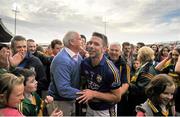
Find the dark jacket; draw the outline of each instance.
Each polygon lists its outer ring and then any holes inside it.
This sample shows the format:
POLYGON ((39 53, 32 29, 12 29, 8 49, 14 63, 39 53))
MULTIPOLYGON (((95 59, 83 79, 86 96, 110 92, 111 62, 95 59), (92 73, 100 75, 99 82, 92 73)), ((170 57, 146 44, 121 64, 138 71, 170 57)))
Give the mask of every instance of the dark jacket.
POLYGON ((129 93, 128 95, 129 101, 131 105, 132 106, 130 106, 132 110, 134 110, 136 105, 138 105, 146 101, 147 97, 145 94, 145 88, 150 81, 157 73, 157 72, 154 67, 155 67, 153 63, 153 61, 148 61, 150 62, 147 62, 139 68, 138 72, 133 77, 131 80, 131 82, 129 88, 129 93))
POLYGON ((54 57, 52 56, 48 56, 42 53, 42 52, 37 51, 33 53, 33 55, 39 58, 43 64, 44 65, 50 65, 54 57))
POLYGON ((33 55, 40 59, 41 63, 42 62, 44 70, 46 74, 47 80, 47 82, 45 86, 49 87, 50 81, 51 83, 50 72, 50 65, 54 57, 55 56, 48 56, 42 53, 43 52, 35 51, 37 52, 33 53, 33 55))
POLYGON ((36 57, 30 53, 27 53, 25 58, 24 59, 18 66, 19 67, 23 68, 27 68, 35 71, 36 73, 36 79, 38 83, 38 89, 37 87, 38 92, 42 90, 47 90, 48 88, 48 86, 46 86, 47 82, 46 74, 44 70, 42 62, 39 60, 40 59, 36 57))

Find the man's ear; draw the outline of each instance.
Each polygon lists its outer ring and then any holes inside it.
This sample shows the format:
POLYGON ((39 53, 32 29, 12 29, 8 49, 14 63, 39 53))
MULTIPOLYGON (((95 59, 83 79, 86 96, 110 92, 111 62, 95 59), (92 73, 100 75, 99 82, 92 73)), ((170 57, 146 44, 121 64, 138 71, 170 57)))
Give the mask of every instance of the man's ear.
POLYGON ((103 48, 103 52, 104 54, 107 50, 107 47, 104 46, 103 48))
POLYGON ((73 39, 71 40, 69 40, 70 45, 73 45, 74 43, 73 44, 74 40, 73 39))

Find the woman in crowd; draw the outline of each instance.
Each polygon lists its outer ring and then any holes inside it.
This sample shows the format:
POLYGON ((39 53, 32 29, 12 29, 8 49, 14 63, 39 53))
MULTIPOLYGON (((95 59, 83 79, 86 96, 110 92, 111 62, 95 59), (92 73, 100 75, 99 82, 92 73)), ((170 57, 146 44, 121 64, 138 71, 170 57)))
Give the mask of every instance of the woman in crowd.
POLYGON ((180 54, 180 46, 178 46, 176 47, 171 51, 173 52, 170 52, 168 56, 155 67, 155 69, 161 72, 161 73, 165 73, 173 77, 174 81, 179 85, 180 85, 179 73, 178 75, 175 71, 175 68, 178 58, 180 54))
POLYGON ((175 84, 172 79, 173 78, 165 74, 160 74, 156 76, 155 76, 151 81, 146 88, 146 94, 148 98, 144 103, 136 107, 137 116, 142 116, 140 117, 147 116, 174 116, 175 114, 175 110, 173 102, 173 95, 175 91, 175 84))
POLYGON ((24 96, 23 97, 24 88, 23 81, 24 81, 23 77, 17 77, 14 75, 9 73, 5 73, 0 75, 0 115, 3 116, 23 116, 23 114, 18 110, 18 106, 21 101, 23 100, 24 96))
POLYGON ((163 60, 167 57, 169 52, 170 52, 170 48, 167 46, 163 46, 161 50, 160 50, 157 58, 157 62, 161 62, 163 60))
POLYGON ((159 52, 159 50, 158 45, 154 44, 153 43, 150 47, 153 49, 155 57, 154 60, 157 61, 158 57, 157 59, 159 52))
POLYGON ((135 106, 140 104, 144 102, 147 98, 145 94, 145 90, 144 89, 146 85, 150 82, 151 78, 152 78, 157 74, 155 69, 154 68, 154 63, 153 65, 154 57, 154 52, 150 47, 144 46, 139 49, 137 58, 140 62, 141 63, 141 67, 139 69, 131 79, 131 81, 129 85, 129 93, 128 97, 129 101, 129 108, 132 112, 131 115, 134 115, 135 106))

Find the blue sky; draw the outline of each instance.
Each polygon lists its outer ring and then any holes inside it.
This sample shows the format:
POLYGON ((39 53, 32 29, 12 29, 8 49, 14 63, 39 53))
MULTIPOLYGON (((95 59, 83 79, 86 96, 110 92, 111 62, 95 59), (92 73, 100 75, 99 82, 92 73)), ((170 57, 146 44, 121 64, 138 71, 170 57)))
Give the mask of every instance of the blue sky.
POLYGON ((172 20, 172 19, 176 18, 180 18, 180 8, 178 9, 177 9, 173 11, 167 12, 168 13, 163 16, 165 17, 162 17, 165 22, 171 22, 172 20))
POLYGON ((14 34, 14 11, 12 13, 13 3, 17 3, 19 12, 17 15, 17 34, 25 36, 27 39, 31 38, 35 39, 39 43, 48 43, 55 38, 62 39, 65 33, 70 30, 74 30, 80 33, 85 35, 89 39, 94 31, 105 33, 105 23, 106 25, 106 34, 109 38, 109 42, 118 42, 122 43, 126 41, 136 44, 138 42, 153 43, 160 42, 173 41, 180 40, 180 0, 45 0, 0 0, 0 17, 7 28, 14 34), (102 20, 106 18, 106 22, 102 20))

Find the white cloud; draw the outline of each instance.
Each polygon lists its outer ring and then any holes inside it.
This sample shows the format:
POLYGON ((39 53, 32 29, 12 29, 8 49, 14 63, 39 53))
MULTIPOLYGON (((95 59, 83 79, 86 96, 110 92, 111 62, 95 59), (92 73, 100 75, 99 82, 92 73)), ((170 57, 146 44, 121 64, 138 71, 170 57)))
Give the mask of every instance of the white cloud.
POLYGON ((171 15, 179 11, 180 11, 180 0, 45 0, 16 0, 1 0, 0 11, 0 16, 5 24, 9 28, 11 32, 14 32, 14 14, 12 11, 12 6, 15 1, 20 7, 20 13, 17 14, 17 32, 27 37, 36 38, 38 42, 46 40, 50 42, 53 38, 62 37, 66 31, 74 29, 84 34, 89 38, 92 32, 95 31, 104 32, 105 23, 101 20, 105 15, 107 18, 106 26, 107 34, 110 40, 118 41, 118 39, 124 39, 124 41, 129 41, 133 43, 140 41, 151 43, 161 40, 161 41, 168 40, 167 36, 176 41, 180 31, 180 13, 176 15, 171 15))

